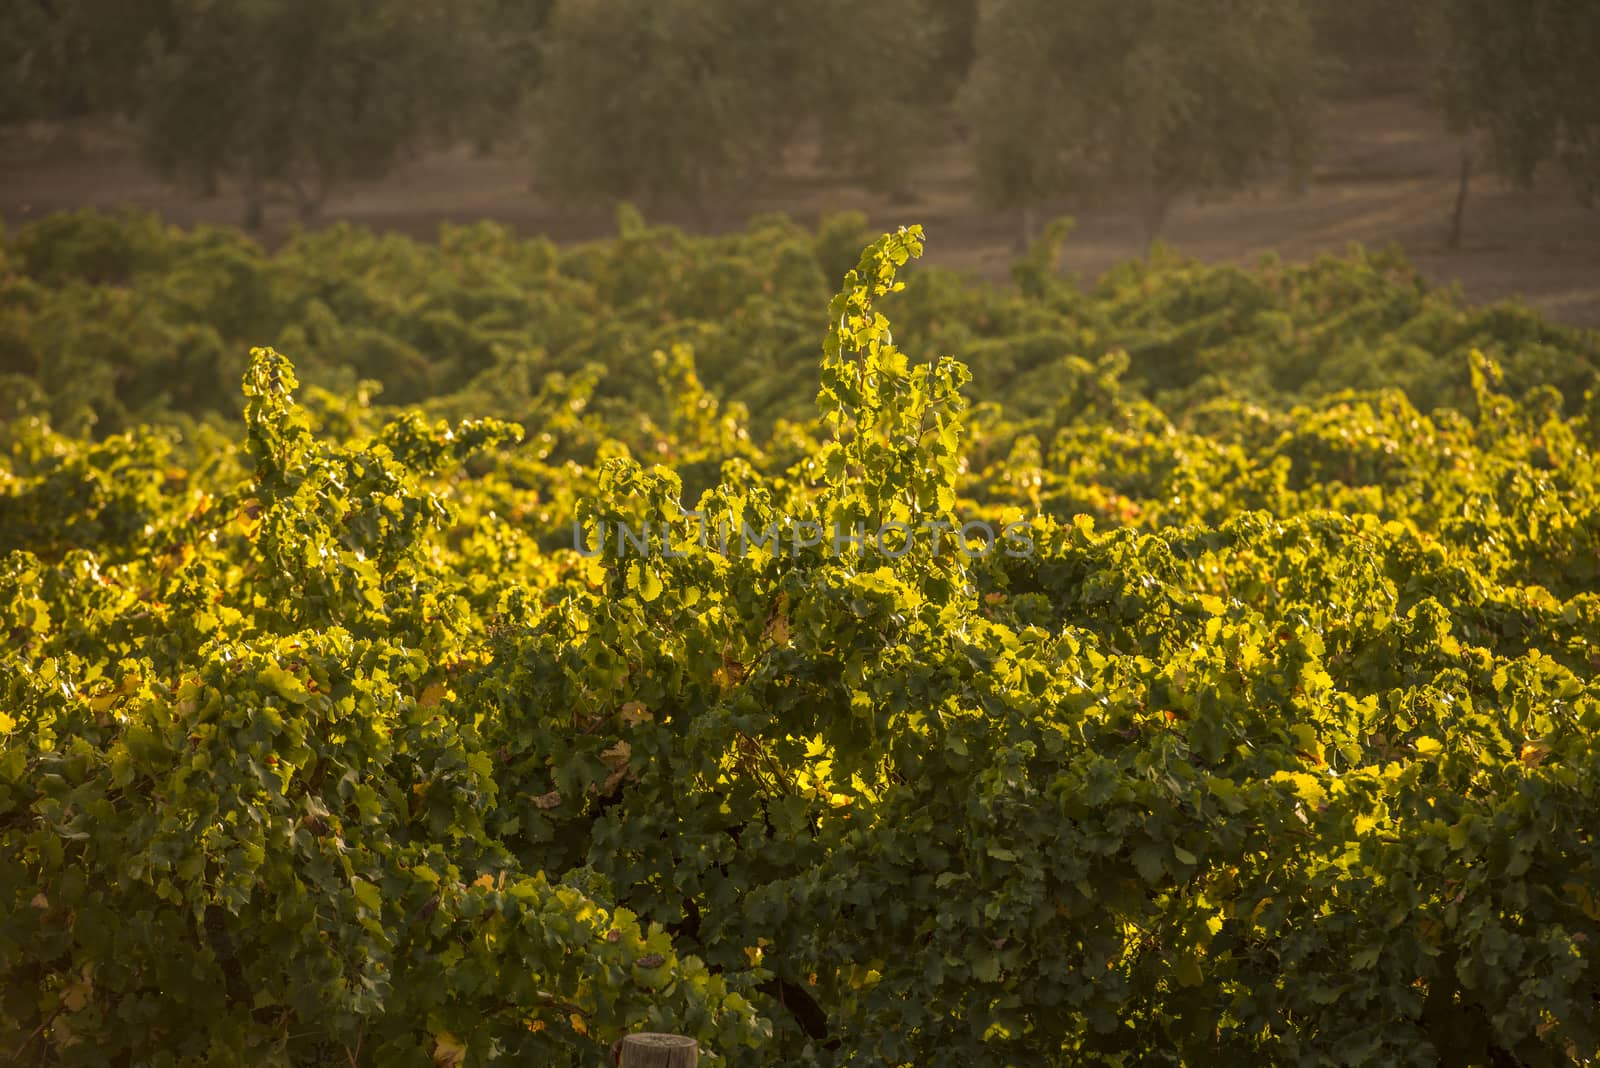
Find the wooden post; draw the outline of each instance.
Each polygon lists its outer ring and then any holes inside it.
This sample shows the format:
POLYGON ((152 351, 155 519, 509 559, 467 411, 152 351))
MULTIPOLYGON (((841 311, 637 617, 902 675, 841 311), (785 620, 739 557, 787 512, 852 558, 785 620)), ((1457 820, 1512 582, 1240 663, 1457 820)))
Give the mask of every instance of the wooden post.
POLYGON ((697 1068, 699 1050, 695 1039, 686 1036, 657 1033, 642 1032, 625 1036, 620 1044, 619 1068, 697 1068))

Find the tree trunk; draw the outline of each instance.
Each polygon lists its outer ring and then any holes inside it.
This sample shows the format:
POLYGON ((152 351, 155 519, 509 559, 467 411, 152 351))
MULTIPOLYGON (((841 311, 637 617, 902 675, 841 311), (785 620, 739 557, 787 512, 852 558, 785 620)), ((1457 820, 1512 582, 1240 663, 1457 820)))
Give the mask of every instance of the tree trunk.
POLYGON ((315 178, 309 181, 296 181, 293 186, 297 217, 300 223, 307 225, 313 225, 320 221, 323 207, 327 194, 328 184, 325 179, 315 178))
POLYGON ((264 224, 265 215, 263 189, 260 182, 255 177, 247 175, 244 180, 245 211, 244 218, 244 228, 252 232, 259 232, 264 224))
POLYGON ((732 190, 726 200, 713 208, 713 195, 707 191, 700 191, 693 196, 690 206, 694 227, 701 236, 713 236, 716 232, 720 213, 718 209, 738 211, 738 207, 728 201, 738 201, 739 195, 738 190, 732 190))
POLYGON ((1141 213, 1141 238, 1147 260, 1155 244, 1161 237, 1169 211, 1172 198, 1170 194, 1152 189, 1146 193, 1141 213))
POLYGON ((621 1068, 697 1068, 699 1052, 696 1040, 685 1036, 643 1032, 625 1036, 618 1047, 620 1054, 618 1063, 621 1068))
POLYGON ((1459 249, 1463 230, 1464 211, 1468 194, 1472 161, 1470 146, 1463 144, 1461 155, 1458 185, 1448 241, 1448 247, 1452 250, 1459 249))
POLYGON ((1032 246, 1036 239, 1037 225, 1034 205, 1030 203, 1021 206, 1019 210, 1019 238, 1018 251, 1025 254, 1032 246))

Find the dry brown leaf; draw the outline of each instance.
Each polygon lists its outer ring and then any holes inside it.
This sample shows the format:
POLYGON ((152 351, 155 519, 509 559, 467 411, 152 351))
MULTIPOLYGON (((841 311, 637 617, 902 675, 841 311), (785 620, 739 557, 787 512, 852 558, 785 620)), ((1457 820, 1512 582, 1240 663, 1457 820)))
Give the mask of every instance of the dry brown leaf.
POLYGON ((434 1036, 434 1047, 432 1053, 432 1061, 436 1068, 456 1068, 464 1062, 467 1047, 451 1034, 447 1032, 442 1032, 434 1036))
POLYGON ((89 969, 85 967, 82 974, 82 978, 67 985, 61 996, 61 1004, 70 1012, 77 1012, 82 1010, 88 1003, 93 992, 93 982, 89 974, 89 969))

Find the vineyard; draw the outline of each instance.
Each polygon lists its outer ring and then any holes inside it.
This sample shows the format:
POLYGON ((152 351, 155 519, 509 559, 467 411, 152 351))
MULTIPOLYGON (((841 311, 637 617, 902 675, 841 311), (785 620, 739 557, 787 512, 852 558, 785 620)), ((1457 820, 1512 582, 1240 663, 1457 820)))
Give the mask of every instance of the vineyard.
POLYGON ((640 1029, 693 1035, 712 1065, 1574 1065, 1600 1060, 1600 335, 1558 327, 1513 304, 1471 309, 1387 252, 1243 269, 1200 265, 1163 249, 1085 285, 1055 271, 1067 224, 1051 225, 1000 287, 917 266, 919 227, 875 238, 848 215, 809 231, 776 217, 724 238, 690 238, 623 210, 615 239, 568 249, 481 223, 424 244, 336 225, 269 252, 233 229, 176 230, 143 216, 56 215, 0 237, 0 1046, 18 1064, 76 1066, 603 1066, 620 1036, 640 1029), (1023 535, 994 547, 973 543, 975 528, 1023 535), (596 532, 661 531, 654 548, 596 532))

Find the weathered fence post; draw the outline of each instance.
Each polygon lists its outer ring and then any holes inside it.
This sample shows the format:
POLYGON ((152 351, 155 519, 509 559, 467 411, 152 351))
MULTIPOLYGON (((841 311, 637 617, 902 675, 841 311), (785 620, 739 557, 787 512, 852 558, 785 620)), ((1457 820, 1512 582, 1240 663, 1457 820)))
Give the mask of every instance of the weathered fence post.
POLYGON ((699 1050, 695 1039, 686 1036, 657 1033, 642 1032, 625 1036, 619 1044, 620 1056, 618 1061, 620 1068, 697 1068, 699 1050))

